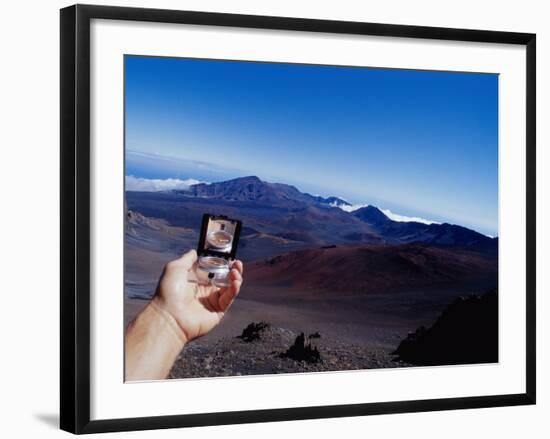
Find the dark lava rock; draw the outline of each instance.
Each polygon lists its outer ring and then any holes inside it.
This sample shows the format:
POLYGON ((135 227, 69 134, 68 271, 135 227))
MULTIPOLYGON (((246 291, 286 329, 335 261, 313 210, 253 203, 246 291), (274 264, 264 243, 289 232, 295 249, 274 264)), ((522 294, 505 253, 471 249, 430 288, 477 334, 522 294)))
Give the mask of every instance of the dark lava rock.
POLYGON ((251 342, 260 339, 262 332, 269 327, 269 324, 265 322, 260 322, 256 323, 252 322, 247 327, 243 329, 242 334, 237 337, 241 339, 246 342, 251 342))
POLYGON ((296 361, 304 361, 310 363, 315 363, 320 362, 321 358, 319 350, 310 343, 305 344, 305 338, 304 333, 302 333, 296 337, 293 345, 289 347, 287 351, 281 354, 282 357, 290 358, 296 361))
MULTIPOLYGON (((315 340, 315 346, 323 360, 318 362, 297 361, 280 353, 288 352, 290 346, 294 346, 301 332, 312 333, 305 328, 300 332, 267 324, 260 332, 260 338, 248 343, 241 337, 227 336, 216 339, 201 338, 188 343, 180 353, 168 377, 177 379, 189 378, 254 375, 351 370, 358 370, 378 368, 392 368, 409 366, 409 364, 394 360, 390 353, 392 349, 388 346, 368 345, 359 345, 345 341, 331 334, 323 333, 323 337, 315 340)), ((306 340, 304 336, 304 349, 306 340)))
POLYGON ((407 336, 399 345, 394 354, 398 356, 397 360, 416 365, 439 365, 462 364, 489 363, 498 362, 498 294, 496 289, 488 292, 481 296, 460 297, 450 304, 437 319, 433 326, 427 329, 423 326, 407 336))
POLYGON ((310 339, 316 339, 321 338, 321 336, 319 332, 314 332, 316 333, 309 334, 308 337, 310 339))

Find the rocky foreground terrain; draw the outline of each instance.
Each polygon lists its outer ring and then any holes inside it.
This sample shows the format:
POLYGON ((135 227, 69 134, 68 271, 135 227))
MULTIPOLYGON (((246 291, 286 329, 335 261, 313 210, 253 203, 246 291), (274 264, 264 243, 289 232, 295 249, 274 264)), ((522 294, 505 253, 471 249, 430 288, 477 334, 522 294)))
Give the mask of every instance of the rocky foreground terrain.
POLYGON ((239 337, 228 337, 215 340, 197 340, 187 345, 180 354, 171 371, 169 378, 213 377, 220 376, 253 375, 306 372, 335 371, 409 366, 409 364, 395 360, 388 349, 380 348, 367 348, 345 342, 319 333, 305 334, 279 327, 275 327, 263 322, 250 324, 239 337))
POLYGON ((238 337, 204 338, 188 344, 180 354, 171 371, 170 378, 182 378, 332 371, 401 367, 417 365, 440 365, 494 363, 498 361, 498 290, 491 290, 480 296, 474 295, 459 297, 450 303, 430 327, 420 327, 403 339, 395 351, 384 344, 370 343, 360 345, 318 332, 306 334, 262 322, 250 323, 238 337))

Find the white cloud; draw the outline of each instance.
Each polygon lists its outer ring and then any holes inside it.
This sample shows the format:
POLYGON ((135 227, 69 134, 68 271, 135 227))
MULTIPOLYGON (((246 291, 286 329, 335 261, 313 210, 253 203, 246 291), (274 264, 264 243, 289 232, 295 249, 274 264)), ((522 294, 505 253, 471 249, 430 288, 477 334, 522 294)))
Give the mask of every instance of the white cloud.
POLYGON ((340 205, 336 202, 334 202, 330 204, 330 206, 335 207, 337 207, 347 212, 352 212, 361 208, 369 206, 367 205, 369 204, 348 205, 340 205))
POLYGON ((181 190, 187 189, 192 185, 202 183, 195 179, 187 179, 183 180, 175 178, 161 179, 150 179, 140 178, 129 175, 125 177, 126 187, 126 191, 138 191, 149 192, 168 191, 176 189, 181 190))
MULTIPOLYGON (((441 224, 435 221, 426 219, 419 217, 411 217, 394 213, 388 209, 380 209, 388 218, 394 221, 399 222, 416 222, 426 224, 441 224)), ((368 204, 346 205, 339 205, 336 203, 329 204, 333 207, 337 207, 347 212, 353 212, 361 208, 370 206, 368 204)))
POLYGON ((410 217, 402 215, 397 214, 392 212, 388 209, 381 209, 382 212, 389 218, 394 221, 401 222, 416 222, 426 224, 441 224, 438 222, 426 219, 419 217, 410 217))

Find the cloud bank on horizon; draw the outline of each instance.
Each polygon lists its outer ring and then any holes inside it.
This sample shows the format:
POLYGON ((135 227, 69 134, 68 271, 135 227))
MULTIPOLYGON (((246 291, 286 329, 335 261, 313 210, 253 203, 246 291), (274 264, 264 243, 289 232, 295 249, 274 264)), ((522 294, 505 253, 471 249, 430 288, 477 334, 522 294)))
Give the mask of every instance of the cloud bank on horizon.
MULTIPOLYGON (((399 222, 416 222, 429 225, 430 224, 440 224, 442 223, 432 220, 426 219, 421 217, 413 216, 408 216, 395 213, 388 209, 380 209, 388 218, 394 221, 399 222)), ((361 208, 370 206, 367 204, 355 204, 349 205, 334 203, 330 203, 331 206, 340 208, 340 209, 350 213, 355 211, 361 208)))
POLYGON ((430 224, 442 224, 439 222, 419 217, 411 217, 403 215, 398 214, 393 212, 388 209, 381 209, 382 212, 389 218, 394 221, 401 222, 416 222, 425 224, 429 225, 430 224))
POLYGON ((154 192, 176 190, 187 190, 191 185, 202 183, 201 181, 191 178, 183 180, 178 178, 156 179, 139 178, 132 175, 128 175, 125 178, 126 190, 129 191, 154 192))

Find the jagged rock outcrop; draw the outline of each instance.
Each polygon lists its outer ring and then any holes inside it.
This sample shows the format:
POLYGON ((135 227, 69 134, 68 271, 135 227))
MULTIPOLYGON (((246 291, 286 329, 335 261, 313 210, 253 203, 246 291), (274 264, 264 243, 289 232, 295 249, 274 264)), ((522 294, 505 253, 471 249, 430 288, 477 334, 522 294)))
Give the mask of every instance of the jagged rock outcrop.
POLYGON ((498 294, 496 289, 488 292, 481 296, 460 297, 449 305, 430 328, 420 327, 415 332, 408 335, 399 345, 394 353, 399 361, 403 361, 416 365, 439 365, 489 363, 498 362, 498 294))

